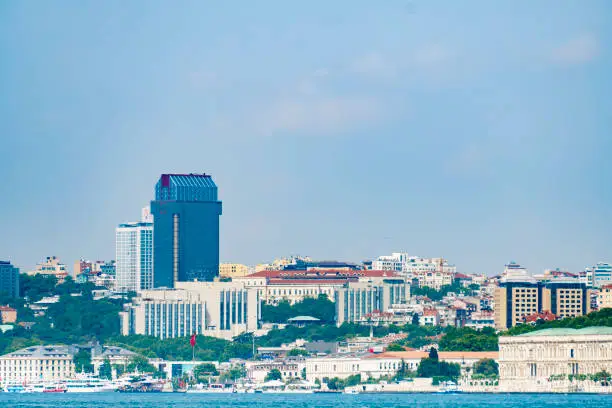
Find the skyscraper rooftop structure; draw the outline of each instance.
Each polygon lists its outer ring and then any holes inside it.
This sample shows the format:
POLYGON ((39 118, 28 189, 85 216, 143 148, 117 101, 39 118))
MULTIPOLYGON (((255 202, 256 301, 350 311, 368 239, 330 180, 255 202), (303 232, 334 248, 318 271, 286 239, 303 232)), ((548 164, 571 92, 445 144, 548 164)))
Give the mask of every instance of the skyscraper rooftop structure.
POLYGON ((176 281, 211 281, 218 275, 219 265, 219 217, 222 212, 222 203, 218 199, 217 187, 209 174, 162 174, 155 187, 155 200, 150 203, 154 226, 154 287, 173 287, 176 281))

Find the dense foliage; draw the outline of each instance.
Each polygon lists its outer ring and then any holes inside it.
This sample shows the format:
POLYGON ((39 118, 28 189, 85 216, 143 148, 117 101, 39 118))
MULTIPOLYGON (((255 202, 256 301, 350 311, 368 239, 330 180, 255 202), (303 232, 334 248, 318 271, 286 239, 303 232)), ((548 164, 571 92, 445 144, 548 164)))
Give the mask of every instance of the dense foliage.
POLYGON ((604 308, 598 311, 590 313, 586 315, 573 318, 568 318, 547 322, 542 321, 538 322, 534 325, 528 324, 521 324, 510 329, 504 334, 511 335, 517 335, 537 330, 552 328, 570 328, 577 329, 595 326, 605 326, 612 327, 612 308, 604 308))
POLYGON ((335 306, 334 302, 330 301, 326 295, 322 294, 315 298, 306 298, 302 301, 291 305, 288 301, 284 300, 275 305, 262 304, 262 321, 273 323, 286 323, 288 319, 298 316, 311 316, 319 319, 321 323, 333 324, 335 321, 335 306))
POLYGON ((20 274, 20 291, 24 298, 13 299, 2 297, 0 303, 9 305, 17 310, 19 322, 29 322, 34 324, 27 330, 18 324, 14 329, 0 335, 0 354, 6 353, 29 346, 43 344, 61 344, 84 343, 94 340, 102 342, 106 339, 119 333, 119 325, 118 312, 122 310, 123 304, 130 298, 120 299, 105 299, 93 300, 92 290, 97 289, 92 283, 78 284, 68 276, 63 283, 56 286, 57 281, 54 276, 37 275, 31 276, 20 274), (26 306, 26 301, 33 302, 55 295, 59 296, 59 301, 49 305, 43 316, 35 317, 33 311, 26 306))
POLYGON ((481 359, 474 364, 473 368, 474 374, 481 375, 485 377, 493 377, 499 375, 499 368, 498 364, 495 360, 491 359, 481 359))
POLYGON ((220 375, 215 365, 211 363, 204 363, 206 364, 201 364, 193 368, 193 375, 195 379, 199 382, 204 382, 210 379, 210 377, 220 375))
POLYGON ((265 381, 281 380, 282 378, 282 374, 279 369, 273 368, 275 369, 271 369, 267 374, 265 378, 265 381))
POLYGON ((450 363, 439 360, 435 348, 432 348, 428 357, 421 360, 417 369, 417 376, 420 377, 435 378, 441 381, 444 380, 451 380, 456 381, 460 375, 461 371, 460 365, 456 363, 450 363))
POLYGON ((324 378, 323 382, 327 384, 327 387, 331 390, 341 390, 347 387, 354 386, 360 384, 362 380, 360 374, 355 374, 343 379, 337 377, 331 378, 324 378))
MULTIPOLYGON (((155 357, 170 360, 192 360, 192 348, 189 341, 189 337, 171 338, 162 340, 153 336, 132 335, 130 336, 119 336, 108 339, 107 344, 111 344, 126 348, 133 351, 149 357, 155 357)), ((228 361, 232 358, 248 358, 252 357, 252 346, 249 344, 244 344, 237 341, 233 342, 218 338, 203 336, 197 336, 194 351, 195 359, 201 361, 228 361)))
POLYGON ((477 330, 465 327, 463 328, 448 327, 445 335, 440 339, 439 346, 441 351, 498 351, 498 336, 493 328, 486 327, 481 330, 477 330))

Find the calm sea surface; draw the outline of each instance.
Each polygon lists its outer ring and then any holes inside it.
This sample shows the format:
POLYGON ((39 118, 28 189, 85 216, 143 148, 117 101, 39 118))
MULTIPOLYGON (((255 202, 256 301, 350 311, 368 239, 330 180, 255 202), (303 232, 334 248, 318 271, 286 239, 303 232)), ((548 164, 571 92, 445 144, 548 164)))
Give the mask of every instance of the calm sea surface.
POLYGON ((282 395, 266 394, 131 394, 107 393, 85 394, 11 394, 4 393, 0 395, 0 408, 82 408, 111 406, 115 408, 155 408, 178 407, 192 408, 199 407, 211 408, 216 407, 257 407, 261 408, 284 407, 290 408, 321 407, 347 408, 356 407, 405 407, 426 408, 443 407, 480 408, 515 407, 526 408, 601 407, 612 408, 612 395, 583 395, 481 394, 444 395, 428 394, 305 394, 282 395))

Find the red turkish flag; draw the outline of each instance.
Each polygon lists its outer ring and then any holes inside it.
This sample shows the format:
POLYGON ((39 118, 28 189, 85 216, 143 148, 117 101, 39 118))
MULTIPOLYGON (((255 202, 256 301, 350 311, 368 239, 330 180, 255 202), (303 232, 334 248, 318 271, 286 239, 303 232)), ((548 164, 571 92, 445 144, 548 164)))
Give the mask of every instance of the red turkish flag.
POLYGON ((192 335, 190 339, 190 345, 193 347, 195 347, 196 343, 196 335, 195 333, 193 334, 192 335))

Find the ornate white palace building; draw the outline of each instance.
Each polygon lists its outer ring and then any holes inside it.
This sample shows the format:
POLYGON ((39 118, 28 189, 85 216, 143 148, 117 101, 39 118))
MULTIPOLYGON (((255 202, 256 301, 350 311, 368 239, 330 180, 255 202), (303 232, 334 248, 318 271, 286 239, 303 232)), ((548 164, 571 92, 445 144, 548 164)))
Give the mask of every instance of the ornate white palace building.
POLYGON ((516 336, 503 336, 499 338, 499 372, 500 378, 499 387, 501 392, 539 392, 583 390, 588 392, 587 388, 597 386, 585 380, 582 385, 571 379, 582 374, 595 374, 603 371, 612 372, 612 327, 589 327, 581 329, 557 328, 540 330, 516 336))

